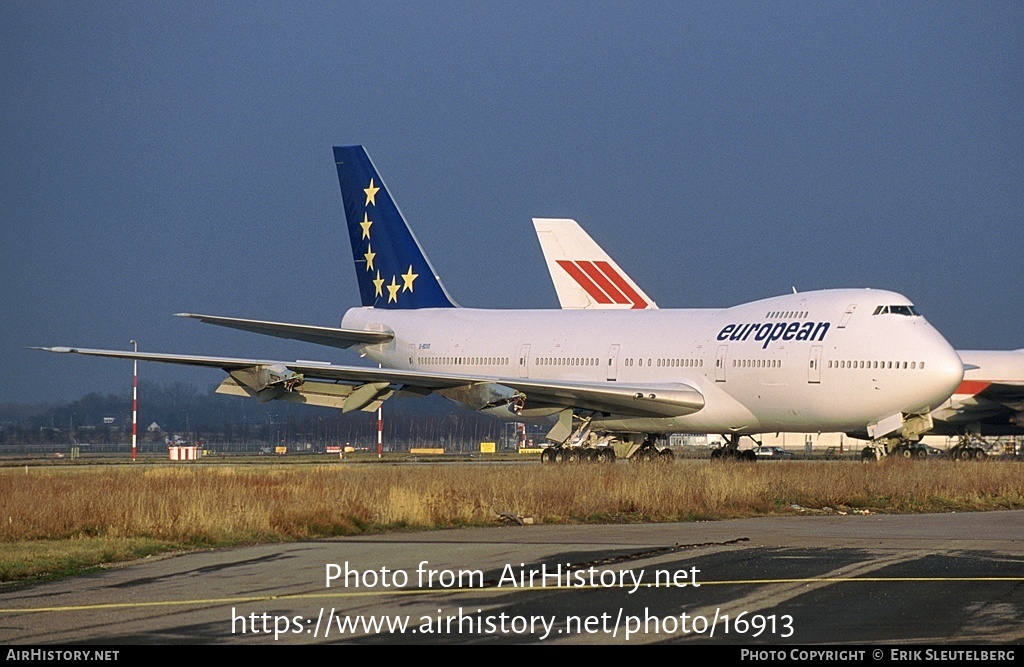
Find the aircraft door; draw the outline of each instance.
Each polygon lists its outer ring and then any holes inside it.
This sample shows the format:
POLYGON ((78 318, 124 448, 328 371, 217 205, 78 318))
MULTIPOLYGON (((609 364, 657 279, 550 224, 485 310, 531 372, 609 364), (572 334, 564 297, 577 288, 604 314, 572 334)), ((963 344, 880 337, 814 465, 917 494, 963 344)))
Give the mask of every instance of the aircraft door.
POLYGON ((608 355, 607 376, 606 374, 607 381, 617 381, 618 356, 620 348, 620 344, 612 344, 609 349, 608 355))
POLYGON ((816 345, 811 347, 810 351, 808 371, 808 383, 820 383, 821 379, 821 359, 823 346, 816 345))
POLYGON ((848 322, 852 316, 858 304, 850 304, 846 309, 842 318, 837 328, 845 328, 848 322))
POLYGON ((721 345, 718 347, 715 364, 715 380, 718 382, 726 382, 726 364, 728 345, 721 345))
POLYGON ((519 359, 519 377, 523 379, 529 378, 529 369, 531 344, 522 344, 519 359))

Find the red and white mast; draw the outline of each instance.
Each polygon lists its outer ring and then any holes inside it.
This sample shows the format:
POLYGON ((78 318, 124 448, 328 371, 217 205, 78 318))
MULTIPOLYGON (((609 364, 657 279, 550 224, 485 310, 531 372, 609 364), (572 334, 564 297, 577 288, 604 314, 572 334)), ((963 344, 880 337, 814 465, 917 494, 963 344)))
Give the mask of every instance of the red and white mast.
MULTIPOLYGON (((137 397, 138 381, 138 376, 137 369, 138 359, 133 359, 133 388, 132 411, 132 447, 131 452, 132 460, 135 461, 137 457, 137 407, 138 401, 137 397)), ((134 352, 137 353, 138 347, 136 340, 129 341, 134 347, 134 352)))

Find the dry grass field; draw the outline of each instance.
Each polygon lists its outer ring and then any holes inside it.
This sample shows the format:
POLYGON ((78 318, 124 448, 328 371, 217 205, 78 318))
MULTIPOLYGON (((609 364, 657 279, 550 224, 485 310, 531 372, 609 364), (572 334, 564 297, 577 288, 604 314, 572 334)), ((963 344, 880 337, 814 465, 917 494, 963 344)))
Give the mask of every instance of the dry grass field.
POLYGON ((497 523, 502 513, 531 518, 537 523, 684 521, 819 511, 930 512, 1024 508, 1024 463, 889 460, 876 464, 840 462, 710 463, 706 461, 678 461, 674 464, 545 466, 535 465, 263 465, 101 466, 14 468, 0 469, 0 581, 50 575, 175 549, 293 540, 398 529, 424 529, 497 523))

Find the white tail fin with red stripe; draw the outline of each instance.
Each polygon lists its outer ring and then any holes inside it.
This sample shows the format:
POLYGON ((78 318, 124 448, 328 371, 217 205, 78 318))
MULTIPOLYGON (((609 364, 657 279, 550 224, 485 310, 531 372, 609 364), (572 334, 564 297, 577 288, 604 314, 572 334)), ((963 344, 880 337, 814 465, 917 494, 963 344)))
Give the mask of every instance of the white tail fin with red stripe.
POLYGON ((657 305, 580 226, 574 219, 533 218, 533 222, 562 309, 657 309, 657 305))

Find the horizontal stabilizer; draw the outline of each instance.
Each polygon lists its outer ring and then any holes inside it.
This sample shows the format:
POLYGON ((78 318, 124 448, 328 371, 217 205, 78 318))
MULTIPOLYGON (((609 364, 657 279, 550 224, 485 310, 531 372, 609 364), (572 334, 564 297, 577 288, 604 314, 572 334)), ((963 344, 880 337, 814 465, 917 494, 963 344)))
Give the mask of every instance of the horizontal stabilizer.
POLYGON ((299 340, 320 345, 342 348, 348 348, 354 345, 369 345, 390 342, 394 337, 393 333, 356 330, 310 325, 295 324, 186 313, 178 313, 177 316, 191 318, 206 323, 282 338, 299 340))

